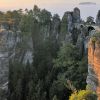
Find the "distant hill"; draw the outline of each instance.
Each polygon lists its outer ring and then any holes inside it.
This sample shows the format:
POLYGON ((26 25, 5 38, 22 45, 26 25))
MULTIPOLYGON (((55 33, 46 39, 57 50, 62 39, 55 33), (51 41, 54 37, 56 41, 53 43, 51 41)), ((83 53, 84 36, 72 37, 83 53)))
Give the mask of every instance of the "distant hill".
POLYGON ((83 2, 79 3, 79 5, 96 5, 96 3, 92 2, 83 2))

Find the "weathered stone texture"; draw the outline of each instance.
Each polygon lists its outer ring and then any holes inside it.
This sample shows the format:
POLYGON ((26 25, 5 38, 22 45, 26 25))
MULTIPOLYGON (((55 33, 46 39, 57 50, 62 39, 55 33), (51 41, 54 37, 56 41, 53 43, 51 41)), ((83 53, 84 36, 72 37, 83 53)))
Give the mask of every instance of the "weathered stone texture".
POLYGON ((91 89, 96 91, 98 96, 98 100, 100 100, 100 45, 97 40, 97 42, 94 42, 90 39, 88 46, 88 61, 89 67, 88 65, 89 69, 88 67, 89 71, 88 69, 89 74, 88 72, 89 75, 87 79, 87 83, 91 85, 92 88, 91 89))

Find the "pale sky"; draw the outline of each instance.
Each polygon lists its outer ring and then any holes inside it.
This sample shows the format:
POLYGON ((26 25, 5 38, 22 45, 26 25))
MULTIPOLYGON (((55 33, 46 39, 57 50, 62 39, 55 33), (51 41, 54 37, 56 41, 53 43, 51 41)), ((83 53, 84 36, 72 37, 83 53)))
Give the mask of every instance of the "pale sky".
POLYGON ((100 0, 0 0, 0 9, 11 9, 26 8, 32 8, 34 4, 36 4, 41 7, 44 7, 45 9, 45 6, 48 7, 46 6, 51 7, 58 6, 62 6, 65 5, 63 6, 70 4, 78 4, 80 2, 86 2, 87 1, 92 2, 96 2, 97 4, 100 3, 100 0))
POLYGON ((83 19, 86 19, 87 16, 91 16, 96 17, 96 15, 98 11, 100 8, 100 0, 0 0, 0 8, 1 12, 2 10, 4 11, 9 10, 18 9, 22 8, 23 9, 27 8, 32 9, 34 5, 35 4, 39 6, 39 8, 43 8, 41 9, 45 8, 51 12, 53 13, 51 14, 57 13, 61 16, 63 16, 64 12, 67 11, 71 11, 74 9, 72 8, 79 7, 81 11, 81 15, 83 19), (77 5, 81 2, 94 2, 98 5, 84 6, 77 5))

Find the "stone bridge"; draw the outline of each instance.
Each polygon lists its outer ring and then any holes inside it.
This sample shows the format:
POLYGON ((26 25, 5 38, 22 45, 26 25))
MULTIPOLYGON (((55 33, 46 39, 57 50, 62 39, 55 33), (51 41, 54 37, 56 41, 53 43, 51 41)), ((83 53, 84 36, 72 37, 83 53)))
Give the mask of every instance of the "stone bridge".
POLYGON ((100 26, 99 26, 95 24, 89 24, 91 25, 87 24, 83 24, 75 23, 74 25, 75 27, 81 29, 79 28, 86 27, 87 27, 88 32, 94 30, 97 32, 100 32, 100 26))
POLYGON ((88 31, 95 30, 96 32, 100 32, 100 26, 96 25, 86 25, 88 29, 88 31))

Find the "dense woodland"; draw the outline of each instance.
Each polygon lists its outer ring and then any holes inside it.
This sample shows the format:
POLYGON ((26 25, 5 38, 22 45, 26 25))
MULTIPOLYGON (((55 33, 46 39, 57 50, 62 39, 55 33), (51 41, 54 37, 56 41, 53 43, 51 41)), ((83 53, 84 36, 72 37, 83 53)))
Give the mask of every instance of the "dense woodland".
MULTIPOLYGON (((88 70, 87 57, 87 53, 85 54, 82 50, 78 48, 77 43, 78 35, 80 34, 80 30, 75 29, 73 30, 75 34, 72 36, 72 40, 70 40, 70 42, 65 39, 65 34, 69 34, 67 25, 66 12, 64 15, 62 19, 61 20, 58 14, 56 14, 52 16, 50 12, 44 9, 43 10, 39 9, 36 5, 32 10, 25 9, 25 11, 24 12, 21 8, 20 10, 8 11, 5 14, 4 12, 0 12, 0 23, 4 24, 5 27, 7 24, 7 30, 11 30, 15 32, 15 35, 19 30, 21 33, 20 32, 22 39, 25 35, 26 37, 30 36, 32 37, 33 55, 33 62, 27 61, 27 63, 23 63, 21 59, 21 61, 12 59, 9 60, 9 74, 8 95, 8 100, 69 100, 69 97, 74 92, 80 90, 84 90, 83 92, 85 91, 86 87, 86 81, 88 70)), ((26 49, 28 45, 24 44, 28 41, 22 40, 19 47, 23 52, 25 47, 26 49)), ((93 18, 92 17, 88 17, 87 19, 87 23, 89 23, 93 22, 93 18)), ((77 99, 70 99, 71 100, 75 100, 77 99)), ((93 100, 91 99, 85 99, 88 100, 93 100)), ((82 99, 78 99, 77 100, 81 100, 82 99)))

